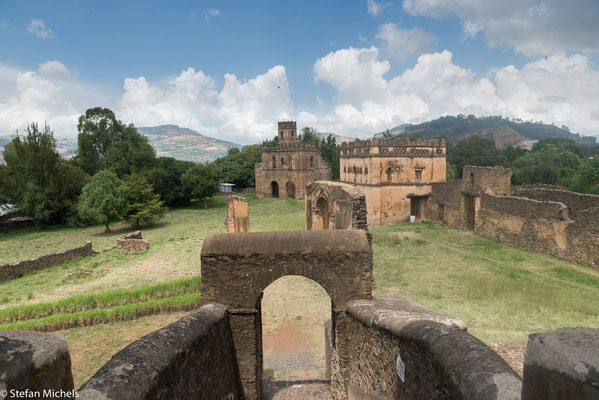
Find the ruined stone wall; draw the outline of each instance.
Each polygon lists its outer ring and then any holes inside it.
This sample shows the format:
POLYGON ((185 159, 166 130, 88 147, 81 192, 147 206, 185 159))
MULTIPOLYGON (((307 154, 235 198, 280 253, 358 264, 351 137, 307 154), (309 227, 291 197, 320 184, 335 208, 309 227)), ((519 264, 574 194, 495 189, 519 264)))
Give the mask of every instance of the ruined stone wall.
POLYGON ((388 296, 367 301, 355 301, 348 306, 347 319, 342 332, 340 328, 337 334, 345 337, 351 350, 345 364, 338 369, 343 377, 350 398, 439 399, 452 399, 513 400, 520 399, 521 380, 502 358, 482 342, 466 332, 463 323, 459 320, 429 311, 405 298, 388 296), (405 381, 401 380, 398 374, 398 363, 405 366, 405 381))
POLYGON ((512 173, 511 169, 498 166, 490 167, 473 166, 465 165, 463 171, 463 176, 461 180, 461 190, 475 196, 479 196, 483 193, 491 194, 499 196, 509 196, 511 191, 511 177, 512 173))
POLYGON ((308 185, 306 189, 305 207, 306 215, 306 230, 314 230, 323 229, 325 225, 330 229, 355 229, 368 230, 367 218, 366 199, 364 194, 357 188, 351 185, 337 182, 323 181, 316 181, 308 185), (323 216, 323 212, 328 221, 324 225, 323 216))
MULTIPOLYGON (((584 211, 595 208, 599 208, 599 195, 585 194, 562 190, 542 187, 528 186, 525 185, 523 188, 513 194, 515 196, 522 197, 542 201, 548 201, 561 202, 567 206, 570 218, 574 220, 580 219, 580 216, 584 211)), ((586 221, 590 224, 599 224, 599 220, 593 221, 586 221)))
POLYGON ((452 181, 454 182, 433 183, 431 193, 426 205, 426 219, 430 221, 434 221, 461 228, 466 229, 466 222, 464 217, 463 204, 463 195, 461 190, 462 186, 461 181, 452 181))
MULTIPOLYGON (((507 196, 494 196, 484 194, 481 199, 481 205, 477 218, 475 232, 480 234, 515 246, 529 249, 556 257, 593 266, 599 267, 599 208, 591 208, 575 211, 578 220, 572 220, 567 206, 563 202, 549 201, 541 201, 523 197, 507 196)), ((575 198, 577 194, 571 193, 569 198, 575 198)))
POLYGON ((135 232, 121 236, 117 241, 118 252, 121 253, 127 252, 132 253, 137 253, 146 251, 148 248, 148 241, 142 238, 142 235, 141 231, 135 231, 135 232))
POLYGON ((72 259, 79 257, 85 257, 94 253, 91 241, 86 241, 84 244, 78 247, 61 252, 44 255, 32 260, 27 260, 17 263, 0 265, 0 282, 4 282, 10 280, 19 278, 28 272, 45 269, 72 259))
POLYGON ((230 195, 227 199, 228 208, 227 217, 224 224, 227 231, 232 233, 239 232, 250 232, 249 215, 249 208, 247 199, 234 195, 230 195))
POLYGON ((228 315, 225 307, 219 304, 206 304, 197 311, 166 327, 145 336, 129 345, 119 352, 79 389, 79 399, 85 400, 100 399, 187 399, 191 398, 236 400, 241 398, 239 378, 228 315))

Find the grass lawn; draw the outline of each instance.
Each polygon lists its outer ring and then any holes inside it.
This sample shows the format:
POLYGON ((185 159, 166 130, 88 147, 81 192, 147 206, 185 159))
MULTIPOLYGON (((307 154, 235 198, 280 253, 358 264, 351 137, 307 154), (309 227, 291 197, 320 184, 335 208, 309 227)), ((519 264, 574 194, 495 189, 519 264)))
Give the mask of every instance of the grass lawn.
MULTIPOLYGON (((423 222, 370 227, 373 235, 375 295, 388 294, 406 295, 430 309, 458 317, 466 322, 471 333, 487 342, 525 340, 528 334, 566 326, 599 327, 599 270, 512 247, 471 233, 442 225, 423 222)), ((199 203, 171 210, 159 225, 141 230, 151 246, 146 253, 122 256, 114 249, 26 275, 19 279, 0 284, 0 321, 6 315, 44 314, 62 318, 70 314, 91 294, 98 299, 97 307, 112 312, 121 307, 142 308, 152 306, 153 302, 168 301, 194 292, 193 281, 185 291, 162 284, 200 275, 200 251, 206 234, 225 231, 223 224, 226 214, 226 197, 210 199, 208 210, 199 203)), ((330 314, 330 299, 321 287, 308 279, 286 278, 275 282, 266 290, 263 302, 264 330, 272 348, 297 339, 288 330, 295 325, 315 353, 321 353, 323 324, 330 314), (286 332, 282 337, 279 328, 286 332)), ((62 330, 70 342, 76 386, 91 376, 95 370, 128 343, 183 316, 187 312, 171 312, 124 321, 62 330)), ((96 250, 114 245, 118 236, 133 230, 117 222, 111 235, 104 234, 102 225, 80 229, 53 227, 45 231, 28 228, 0 236, 0 263, 17 261, 76 246, 91 239, 96 250)), ((304 204, 296 200, 264 199, 249 196, 251 231, 304 230, 304 204)))

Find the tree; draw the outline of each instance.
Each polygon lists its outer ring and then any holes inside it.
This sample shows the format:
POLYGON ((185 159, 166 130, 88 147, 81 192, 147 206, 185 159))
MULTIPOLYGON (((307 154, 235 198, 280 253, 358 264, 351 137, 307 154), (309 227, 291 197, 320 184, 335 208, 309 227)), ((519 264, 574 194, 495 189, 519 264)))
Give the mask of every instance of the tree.
POLYGON ((204 200, 204 205, 207 209, 207 198, 211 197, 219 192, 219 178, 220 172, 214 163, 207 163, 203 164, 196 164, 183 174, 181 179, 184 187, 191 193, 193 197, 204 200))
POLYGON ((320 151, 323 158, 331 168, 331 174, 333 180, 340 178, 340 153, 341 149, 339 145, 336 144, 336 139, 331 133, 326 138, 321 141, 320 146, 320 151))
POLYGON ((128 189, 124 182, 119 179, 116 175, 108 171, 99 171, 83 189, 79 199, 78 208, 79 215, 84 219, 92 223, 105 223, 105 233, 110 233, 109 222, 123 218, 126 214, 129 208, 128 200, 128 189))
POLYGON ((226 182, 233 183, 238 187, 245 188, 253 186, 255 181, 255 164, 261 162, 262 157, 260 145, 244 146, 240 152, 238 148, 230 148, 228 152, 227 156, 219 158, 213 162, 220 171, 220 182, 226 182))
POLYGON ((313 143, 320 144, 321 140, 320 136, 316 130, 308 126, 303 128, 300 135, 298 135, 298 141, 301 143, 313 143))
POLYGON ((456 180, 458 177, 457 169, 456 166, 450 163, 446 163, 446 181, 449 182, 456 180))
POLYGON ((574 178, 581 163, 580 158, 575 154, 569 151, 560 150, 552 145, 547 147, 543 147, 539 150, 534 150, 515 160, 513 164, 514 168, 514 183, 525 184, 536 183, 553 184, 563 184, 574 178))
POLYGON ((126 218, 127 223, 138 228, 143 225, 150 225, 156 222, 163 217, 166 211, 164 204, 160 199, 160 195, 154 193, 152 187, 149 183, 146 178, 139 174, 133 174, 128 176, 125 180, 128 190, 128 199, 129 207, 126 218))
POLYGON ((46 124, 41 132, 36 124, 32 124, 26 128, 27 135, 21 138, 18 134, 7 144, 3 154, 7 165, 2 170, 0 181, 4 197, 18 206, 23 214, 30 216, 35 220, 37 225, 42 227, 51 222, 64 222, 68 211, 72 209, 82 188, 86 184, 88 177, 83 171, 61 159, 56 149, 55 141, 52 130, 46 124))
POLYGON ((105 159, 108 155, 108 153, 119 139, 120 135, 119 131, 121 127, 114 114, 110 109, 98 107, 88 109, 85 113, 79 117, 78 126, 78 143, 77 160, 82 169, 88 174, 93 175, 101 169, 105 168, 105 159))
POLYGON ((476 135, 473 135, 460 140, 455 146, 447 157, 447 161, 457 167, 458 175, 461 178, 464 165, 487 166, 505 165, 505 161, 504 157, 495 147, 494 140, 476 135))
POLYGON ((195 164, 193 162, 187 161, 177 160, 171 157, 158 157, 158 167, 153 171, 158 175, 154 177, 154 188, 166 205, 171 206, 189 204, 191 197, 190 192, 184 188, 180 177, 190 168, 195 164))

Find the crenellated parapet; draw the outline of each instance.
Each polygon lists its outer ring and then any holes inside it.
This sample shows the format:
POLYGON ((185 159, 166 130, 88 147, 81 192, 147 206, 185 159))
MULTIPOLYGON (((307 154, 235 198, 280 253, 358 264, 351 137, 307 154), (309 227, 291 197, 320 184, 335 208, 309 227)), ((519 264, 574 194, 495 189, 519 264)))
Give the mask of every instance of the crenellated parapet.
POLYGON ((280 143, 276 146, 262 145, 262 152, 278 152, 301 151, 318 151, 319 145, 311 142, 307 143, 292 142, 290 143, 280 143))
POLYGON ((446 157, 446 141, 443 139, 439 140, 435 139, 417 139, 413 141, 409 139, 397 138, 375 138, 365 140, 357 139, 350 142, 341 143, 341 157, 348 158, 346 157, 377 156, 383 157, 404 156, 446 157))

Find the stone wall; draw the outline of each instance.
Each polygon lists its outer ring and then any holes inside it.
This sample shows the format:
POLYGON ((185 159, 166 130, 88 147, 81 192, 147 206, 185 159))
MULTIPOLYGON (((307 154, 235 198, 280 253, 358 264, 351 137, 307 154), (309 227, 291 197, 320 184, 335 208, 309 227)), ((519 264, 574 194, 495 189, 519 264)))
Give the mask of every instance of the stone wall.
POLYGON ((4 282, 10 280, 19 278, 28 272, 45 269, 64 262, 80 257, 85 257, 94 253, 91 241, 86 241, 84 244, 78 247, 61 252, 44 255, 32 260, 27 260, 14 264, 8 264, 0 265, 0 282, 4 282))
MULTIPOLYGON (((355 394, 361 394, 363 398, 426 399, 446 399, 519 400, 522 382, 518 376, 499 355, 479 340, 468 334, 462 321, 429 311, 406 298, 398 297, 384 297, 366 301, 354 301, 349 306, 343 329, 339 329, 337 335, 344 336, 351 350, 346 365, 340 368, 350 397, 355 394), (404 381, 400 377, 398 371, 404 369, 404 381)), ((345 398, 338 388, 335 392, 338 398, 345 398)))
POLYGON ((123 252, 134 253, 145 252, 148 248, 148 241, 143 239, 141 231, 135 231, 135 232, 123 235, 117 241, 117 245, 119 253, 125 253, 123 252))
POLYGON ((306 229, 311 230, 332 229, 330 230, 349 229, 355 229, 368 230, 367 218, 366 199, 364 194, 357 188, 351 185, 339 182, 321 181, 317 181, 308 185, 306 189, 305 209, 306 215, 306 229))
POLYGON ((191 398, 232 400, 241 398, 239 378, 228 315, 225 307, 218 304, 206 304, 197 311, 166 327, 151 333, 127 346, 117 354, 80 388, 79 399, 84 400, 115 399, 187 399, 191 398))
POLYGON ((228 232, 234 233, 239 232, 250 232, 249 215, 249 208, 247 199, 235 195, 231 195, 227 197, 228 210, 224 225, 228 232))
MULTIPOLYGON (((563 189, 553 189, 541 187, 529 186, 525 185, 523 188, 513 194, 514 196, 523 197, 536 200, 543 201, 561 202, 567 206, 569 215, 571 219, 576 220, 580 219, 581 213, 594 208, 599 208, 599 195, 585 194, 562 190, 563 189)), ((596 225, 599 221, 587 221, 596 225)))
POLYGON ((0 399, 22 398, 27 396, 10 395, 12 390, 24 391, 28 390, 38 395, 38 398, 67 397, 63 396, 40 396, 46 389, 58 394, 66 392, 73 395, 73 379, 71 371, 71 361, 66 338, 61 335, 45 333, 14 330, 16 331, 0 331, 0 392, 5 390, 9 393, 7 397, 0 395, 0 399))

